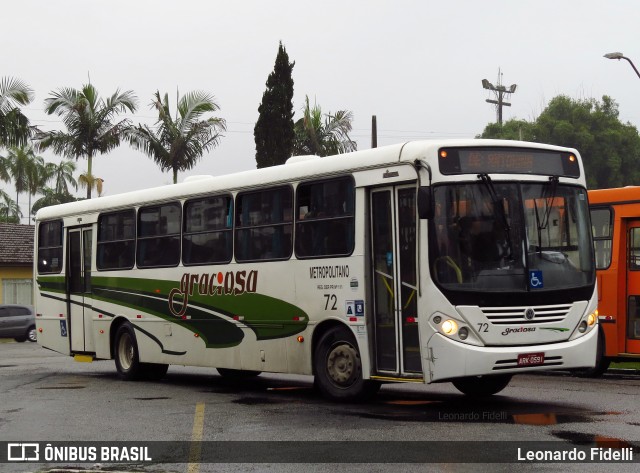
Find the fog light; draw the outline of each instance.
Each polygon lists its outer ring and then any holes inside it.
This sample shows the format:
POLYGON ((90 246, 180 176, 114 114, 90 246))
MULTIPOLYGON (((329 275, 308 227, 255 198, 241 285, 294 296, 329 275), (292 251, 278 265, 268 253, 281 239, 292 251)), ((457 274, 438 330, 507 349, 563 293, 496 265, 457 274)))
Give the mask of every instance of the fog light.
POLYGON ((587 322, 589 326, 593 326, 595 323, 597 319, 597 310, 596 312, 589 314, 587 321, 587 322))
POLYGON ((587 322, 583 320, 579 325, 578 327, 578 331, 581 333, 585 333, 587 329, 587 322))
POLYGON ((433 318, 433 322, 436 324, 440 324, 440 323, 442 319, 440 316, 436 316, 433 318))
POLYGON ((462 327, 461 329, 460 327, 458 334, 460 339, 463 340, 467 339, 469 332, 468 333, 468 328, 464 327, 462 327))
POLYGON ((450 319, 443 322, 442 327, 443 332, 448 335, 453 335, 457 332, 458 328, 458 327, 457 323, 453 320, 450 319))

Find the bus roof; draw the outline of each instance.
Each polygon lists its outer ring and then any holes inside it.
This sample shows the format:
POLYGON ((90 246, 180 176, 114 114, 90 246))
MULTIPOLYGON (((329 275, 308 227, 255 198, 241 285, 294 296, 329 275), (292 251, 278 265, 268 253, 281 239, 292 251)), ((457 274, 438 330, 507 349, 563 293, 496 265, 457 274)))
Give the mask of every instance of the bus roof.
POLYGON ((589 190, 588 192, 589 204, 607 204, 640 203, 640 186, 629 186, 620 188, 601 189, 589 190))
POLYGON ((114 209, 169 200, 173 200, 231 190, 243 190, 269 183, 274 185, 299 180, 309 180, 317 176, 325 176, 400 164, 410 164, 429 155, 434 156, 439 147, 489 147, 502 146, 544 149, 577 153, 574 149, 545 144, 505 140, 465 139, 449 139, 447 140, 430 140, 412 141, 376 148, 320 158, 308 156, 282 165, 218 176, 200 176, 175 185, 157 187, 48 207, 39 210, 36 215, 36 220, 47 220, 64 216, 97 212, 107 209, 114 209))

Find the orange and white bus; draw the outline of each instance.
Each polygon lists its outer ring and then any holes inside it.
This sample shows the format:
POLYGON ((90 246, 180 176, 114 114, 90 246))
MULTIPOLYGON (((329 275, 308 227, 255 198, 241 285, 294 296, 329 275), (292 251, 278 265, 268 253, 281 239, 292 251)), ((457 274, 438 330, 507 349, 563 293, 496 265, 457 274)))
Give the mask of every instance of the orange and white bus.
POLYGON ((600 329, 601 333, 598 360, 594 374, 600 374, 607 369, 611 361, 629 361, 634 358, 640 360, 640 186, 595 190, 588 191, 594 239, 597 280, 600 329))

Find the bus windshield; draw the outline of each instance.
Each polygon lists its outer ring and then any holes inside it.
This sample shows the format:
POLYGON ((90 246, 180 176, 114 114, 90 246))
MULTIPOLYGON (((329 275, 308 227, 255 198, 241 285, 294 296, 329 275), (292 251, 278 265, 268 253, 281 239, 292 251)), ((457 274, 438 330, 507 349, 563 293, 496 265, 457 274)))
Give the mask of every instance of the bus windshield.
POLYGON ((593 284, 592 247, 586 191, 582 188, 559 184, 557 177, 543 183, 493 182, 487 175, 480 175, 480 181, 471 183, 434 186, 435 215, 430 224, 430 269, 435 283, 447 291, 528 292, 559 290, 582 287, 593 284))

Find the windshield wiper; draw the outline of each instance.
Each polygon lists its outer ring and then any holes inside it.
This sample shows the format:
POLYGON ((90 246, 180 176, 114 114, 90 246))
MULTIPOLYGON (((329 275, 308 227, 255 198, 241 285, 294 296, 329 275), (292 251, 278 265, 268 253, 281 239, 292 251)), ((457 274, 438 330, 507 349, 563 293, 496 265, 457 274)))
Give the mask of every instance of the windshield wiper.
MULTIPOLYGON (((551 201, 549 202, 547 199, 547 204, 541 225, 540 229, 545 229, 548 227, 551 210, 553 203, 555 199, 558 185, 559 181, 559 176, 549 176, 550 186, 550 193, 549 191, 551 201)), ((549 197, 546 198, 549 199, 549 197)))
POLYGON ((555 199, 559 180, 558 176, 549 176, 550 188, 548 193, 546 185, 543 190, 543 194, 541 197, 546 200, 546 207, 541 221, 538 210, 538 206, 535 197, 533 201, 535 211, 537 231, 538 241, 537 249, 538 253, 542 253, 542 230, 547 229, 549 222, 551 210, 555 199), (549 195, 551 200, 549 201, 549 195))
POLYGON ((498 196, 490 177, 487 173, 482 173, 477 175, 482 181, 488 191, 494 207, 494 213, 498 213, 503 227, 506 244, 507 242, 508 251, 507 260, 513 260, 513 251, 511 239, 511 231, 510 227, 503 203, 498 196))

